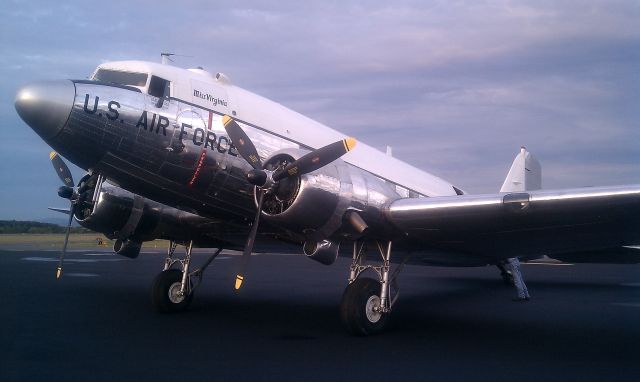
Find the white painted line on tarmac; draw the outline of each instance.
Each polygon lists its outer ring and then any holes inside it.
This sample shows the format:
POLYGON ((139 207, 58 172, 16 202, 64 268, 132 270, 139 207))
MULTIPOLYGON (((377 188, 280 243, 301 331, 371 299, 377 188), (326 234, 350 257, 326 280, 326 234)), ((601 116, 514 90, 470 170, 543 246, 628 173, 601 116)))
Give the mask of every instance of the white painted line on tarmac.
POLYGON ((99 275, 98 274, 90 273, 63 273, 63 276, 66 277, 78 277, 82 278, 95 277, 99 277, 99 275))
MULTIPOLYGON (((85 259, 65 258, 65 263, 87 263, 110 262, 125 261, 129 259, 121 259, 117 258, 111 259, 85 259)), ((26 257, 21 259, 25 261, 46 262, 58 262, 59 260, 58 258, 36 257, 26 257)))
POLYGON ((523 265, 535 265, 554 266, 572 266, 575 264, 567 263, 557 263, 539 262, 525 262, 527 263, 523 263, 523 265))
MULTIPOLYGON (((303 256, 302 254, 292 253, 252 253, 252 256, 303 256)), ((235 253, 225 253, 225 256, 230 256, 234 258, 241 257, 243 254, 239 252, 235 253)))
MULTIPOLYGON (((59 247, 61 248, 51 249, 41 249, 37 248, 23 249, 10 249, 8 250, 16 251, 20 251, 24 252, 28 251, 33 252, 61 252, 62 248, 62 246, 59 247)), ((80 253, 89 251, 91 250, 83 249, 67 249, 67 253, 80 253)), ((113 251, 109 250, 105 250, 100 252, 95 252, 97 253, 108 254, 113 254, 113 251)))

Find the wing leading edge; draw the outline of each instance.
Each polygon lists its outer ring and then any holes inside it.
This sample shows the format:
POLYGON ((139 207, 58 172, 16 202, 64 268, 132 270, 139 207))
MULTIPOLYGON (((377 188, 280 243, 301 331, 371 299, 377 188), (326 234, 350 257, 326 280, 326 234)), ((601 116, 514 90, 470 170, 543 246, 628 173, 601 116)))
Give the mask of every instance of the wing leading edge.
POLYGON ((552 191, 545 190, 481 195, 469 195, 396 200, 388 206, 384 212, 386 219, 405 234, 409 248, 413 251, 436 249, 488 259, 497 259, 516 256, 539 256, 607 249, 640 244, 640 185, 571 189, 552 191))

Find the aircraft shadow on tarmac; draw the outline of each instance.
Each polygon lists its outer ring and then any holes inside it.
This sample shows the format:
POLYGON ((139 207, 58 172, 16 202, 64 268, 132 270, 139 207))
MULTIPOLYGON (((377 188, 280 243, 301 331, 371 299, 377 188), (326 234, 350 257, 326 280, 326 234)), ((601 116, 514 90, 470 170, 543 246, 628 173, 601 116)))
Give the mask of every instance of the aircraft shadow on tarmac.
MULTIPOLYGON (((528 285, 534 295, 533 300, 524 304, 511 302, 514 291, 498 281, 468 278, 439 278, 438 290, 429 291, 429 286, 418 287, 418 291, 403 293, 393 314, 390 329, 383 337, 405 336, 458 341, 462 338, 497 341, 502 337, 527 341, 551 341, 555 343, 575 343, 582 340, 587 332, 592 333, 604 319, 601 312, 593 312, 593 301, 613 296, 628 294, 630 287, 617 284, 595 284, 576 282, 532 282, 528 285), (590 314, 596 317, 583 320, 581 316, 590 314)), ((252 334, 294 340, 307 340, 326 336, 341 335, 343 331, 338 317, 339 285, 328 287, 324 290, 299 293, 293 297, 265 292, 248 293, 238 296, 224 290, 216 290, 217 285, 198 290, 192 306, 187 312, 166 315, 156 314, 148 303, 148 290, 115 287, 104 288, 94 285, 83 289, 83 294, 92 296, 107 304, 117 303, 117 308, 123 315, 134 314, 165 323, 172 321, 177 325, 186 325, 196 332, 210 330, 211 327, 222 328, 226 331, 244 331, 252 334)), ((604 346, 611 343, 626 342, 625 328, 600 327, 607 334, 599 341, 597 336, 591 339, 593 345, 604 346)))

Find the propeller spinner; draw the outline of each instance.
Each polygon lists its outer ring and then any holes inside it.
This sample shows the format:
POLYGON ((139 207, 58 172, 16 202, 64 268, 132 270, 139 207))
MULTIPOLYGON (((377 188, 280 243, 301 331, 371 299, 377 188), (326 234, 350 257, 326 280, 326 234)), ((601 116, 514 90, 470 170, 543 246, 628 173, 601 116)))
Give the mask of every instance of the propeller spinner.
POLYGON ((264 199, 266 194, 273 192, 274 186, 283 179, 297 177, 321 168, 334 161, 353 149, 356 144, 356 140, 352 138, 347 138, 330 144, 313 151, 288 164, 284 167, 271 171, 264 168, 254 144, 235 120, 225 114, 222 120, 225 129, 239 153, 253 168, 247 174, 248 182, 257 186, 258 198, 257 212, 246 244, 243 253, 235 283, 235 290, 240 289, 243 283, 255 241, 264 199))

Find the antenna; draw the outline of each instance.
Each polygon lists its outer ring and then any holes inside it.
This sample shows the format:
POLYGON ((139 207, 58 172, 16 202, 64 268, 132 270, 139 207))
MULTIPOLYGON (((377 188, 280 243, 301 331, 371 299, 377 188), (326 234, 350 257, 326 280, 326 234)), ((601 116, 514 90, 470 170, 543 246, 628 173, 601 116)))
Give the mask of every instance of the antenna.
POLYGON ((161 55, 161 63, 165 65, 168 64, 169 61, 174 61, 170 59, 170 55, 171 56, 175 54, 171 53, 162 52, 161 55))
POLYGON ((194 56, 178 54, 166 52, 161 52, 161 63, 166 65, 169 64, 169 61, 174 62, 170 57, 172 56, 185 57, 194 57, 194 56))

